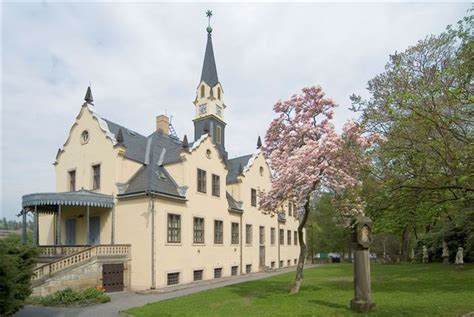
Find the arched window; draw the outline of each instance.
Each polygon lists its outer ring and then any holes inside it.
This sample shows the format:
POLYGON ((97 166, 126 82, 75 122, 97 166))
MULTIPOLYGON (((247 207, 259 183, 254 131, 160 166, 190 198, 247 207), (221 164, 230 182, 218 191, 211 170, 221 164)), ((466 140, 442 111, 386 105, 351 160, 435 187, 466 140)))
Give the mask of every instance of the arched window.
POLYGON ((218 99, 221 100, 221 90, 219 86, 217 91, 218 93, 218 99))
POLYGON ((205 93, 205 87, 203 84, 201 87, 201 97, 204 97, 205 93))

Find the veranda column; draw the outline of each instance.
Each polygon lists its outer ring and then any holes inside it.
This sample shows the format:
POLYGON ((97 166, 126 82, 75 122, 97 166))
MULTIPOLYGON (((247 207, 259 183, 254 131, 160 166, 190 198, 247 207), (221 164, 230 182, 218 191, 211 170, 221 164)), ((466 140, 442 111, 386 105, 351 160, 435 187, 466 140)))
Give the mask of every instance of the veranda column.
POLYGON ((37 205, 35 205, 34 212, 34 224, 33 241, 33 245, 35 246, 39 245, 39 240, 38 225, 38 212, 37 205))
POLYGON ((61 205, 58 205, 57 222, 57 243, 58 245, 62 245, 61 232, 61 205))
POLYGON ((91 206, 87 205, 86 214, 86 244, 89 245, 90 243, 90 211, 90 207, 91 206))
POLYGON ((26 209, 23 209, 22 212, 22 244, 26 245, 27 243, 27 234, 26 217, 26 209))

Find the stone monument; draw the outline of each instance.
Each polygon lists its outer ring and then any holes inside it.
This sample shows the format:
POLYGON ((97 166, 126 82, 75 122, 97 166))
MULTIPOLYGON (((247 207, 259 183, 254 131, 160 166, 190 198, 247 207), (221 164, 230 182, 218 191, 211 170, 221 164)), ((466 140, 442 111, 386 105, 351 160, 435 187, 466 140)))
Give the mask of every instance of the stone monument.
POLYGON ((463 249, 462 247, 458 247, 458 252, 457 250, 455 262, 456 266, 457 269, 462 270, 463 268, 464 261, 463 260, 463 249))
POLYGON ((422 262, 423 264, 428 263, 428 251, 426 246, 424 245, 423 244, 422 255, 422 262))
POLYGON ((366 313, 372 311, 375 307, 375 303, 372 302, 371 297, 370 259, 369 256, 369 247, 372 240, 372 235, 371 231, 372 227, 372 222, 370 218, 366 217, 359 217, 355 226, 352 235, 352 243, 354 254, 354 297, 350 302, 350 308, 355 311, 366 313))
POLYGON ((443 264, 449 264, 449 252, 448 247, 446 241, 443 241, 443 250, 442 252, 443 264))

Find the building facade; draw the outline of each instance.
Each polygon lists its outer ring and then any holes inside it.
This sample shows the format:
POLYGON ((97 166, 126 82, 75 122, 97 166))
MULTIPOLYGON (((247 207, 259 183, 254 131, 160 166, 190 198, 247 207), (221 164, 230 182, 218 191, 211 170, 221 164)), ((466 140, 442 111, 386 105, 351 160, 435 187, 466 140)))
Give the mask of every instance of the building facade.
POLYGON ((195 99, 194 140, 177 138, 167 116, 161 115, 156 118, 156 131, 146 136, 103 118, 97 113, 89 86, 84 102, 63 146, 58 152, 54 163, 56 178, 56 192, 31 194, 23 196, 23 215, 32 212, 36 220, 34 239, 41 246, 53 246, 130 245, 130 289, 139 290, 256 272, 264 269, 295 266, 299 255, 297 232, 299 221, 293 203, 284 202, 278 216, 263 214, 259 207, 258 194, 271 188, 271 172, 258 142, 256 151, 252 154, 229 159, 226 149, 224 90, 218 79, 212 43, 212 29, 208 28, 207 41, 202 72, 195 99))

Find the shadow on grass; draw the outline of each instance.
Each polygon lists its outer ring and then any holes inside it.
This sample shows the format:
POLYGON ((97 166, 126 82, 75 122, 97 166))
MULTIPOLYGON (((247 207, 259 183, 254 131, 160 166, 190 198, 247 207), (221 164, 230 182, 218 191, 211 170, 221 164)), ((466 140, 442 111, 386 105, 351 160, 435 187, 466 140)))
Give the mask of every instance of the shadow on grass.
POLYGON ((321 300, 317 300, 311 299, 313 300, 309 300, 308 303, 324 306, 331 308, 338 309, 344 309, 348 311, 350 311, 349 310, 348 306, 343 305, 326 301, 321 300))

